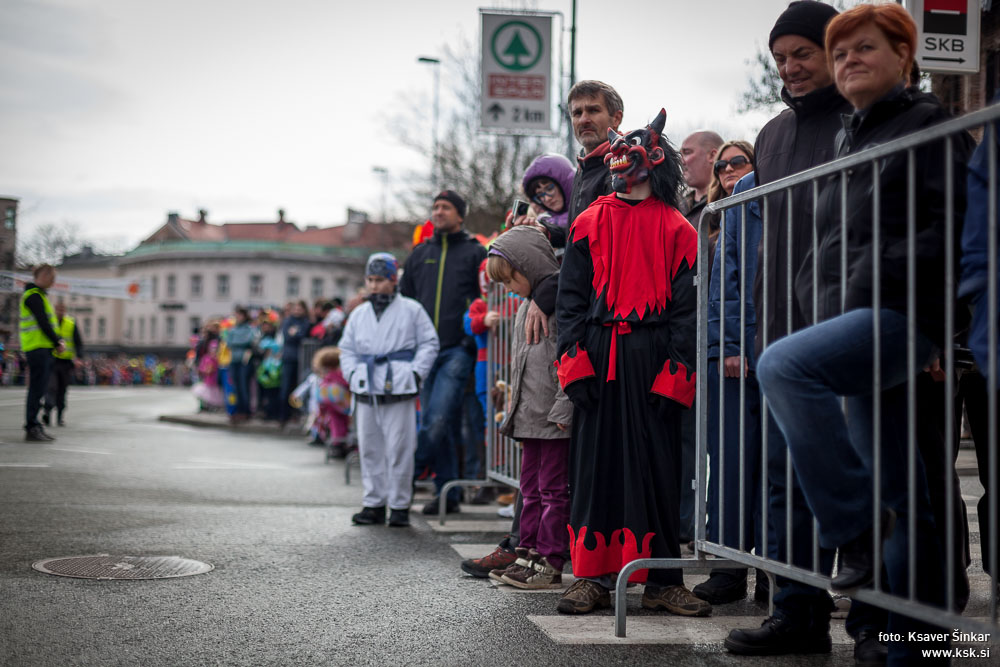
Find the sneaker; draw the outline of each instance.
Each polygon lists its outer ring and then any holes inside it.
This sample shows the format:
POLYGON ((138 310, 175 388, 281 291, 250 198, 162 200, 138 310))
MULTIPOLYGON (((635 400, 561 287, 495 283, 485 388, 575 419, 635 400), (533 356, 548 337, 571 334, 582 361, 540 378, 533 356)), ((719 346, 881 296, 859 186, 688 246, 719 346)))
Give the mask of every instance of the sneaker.
POLYGON ((550 564, 546 558, 531 549, 530 568, 523 567, 518 571, 504 573, 501 578, 503 582, 521 589, 532 590, 541 590, 562 588, 561 571, 550 564))
POLYGON ((509 505, 502 507, 497 510, 497 515, 503 518, 513 519, 514 513, 514 505, 509 505))
POLYGON ((27 430, 25 436, 25 441, 30 442, 49 442, 55 439, 45 433, 41 426, 36 426, 27 430))
POLYGON ((498 568, 494 569, 489 572, 489 578, 501 584, 509 584, 509 582, 504 580, 504 576, 508 575, 519 575, 523 571, 532 569, 533 564, 531 559, 539 557, 537 552, 522 547, 518 547, 514 549, 515 560, 505 568, 498 568))
POLYGON ((702 617, 710 615, 712 610, 711 604, 695 595, 682 585, 658 586, 647 583, 641 601, 642 608, 654 610, 665 610, 676 615, 702 617))
POLYGON ((611 604, 609 591, 593 581, 578 578, 560 599, 557 606, 557 612, 567 614, 584 614, 600 608, 609 608, 611 604))
POLYGON ((867 629, 861 631, 855 639, 854 656, 856 667, 878 667, 887 663, 888 651, 887 645, 879 641, 878 636, 878 631, 867 629))
POLYGON ((517 557, 514 551, 498 546, 491 553, 483 557, 476 559, 469 559, 462 561, 461 566, 462 571, 477 578, 487 578, 492 570, 498 570, 502 573, 505 568, 514 563, 517 557))
POLYGON ((363 507, 361 511, 352 516, 352 522, 356 525, 380 525, 385 523, 386 515, 386 509, 383 505, 382 507, 363 507))
POLYGON ((391 527, 405 527, 410 526, 409 513, 409 509, 391 509, 388 521, 388 525, 391 527))
POLYGON ((758 629, 733 629, 724 642, 725 648, 732 653, 743 655, 825 654, 831 653, 832 643, 827 624, 826 630, 815 630, 800 622, 796 623, 781 617, 772 616, 765 619, 758 629))
POLYGON ((692 591, 695 596, 713 605, 729 603, 744 599, 747 593, 747 570, 719 569, 713 571, 708 580, 694 587, 692 591))
MULTIPOLYGON (((439 497, 435 496, 434 498, 423 506, 422 511, 423 515, 439 515, 439 497)), ((454 500, 448 499, 446 503, 446 514, 460 513, 459 502, 454 500)))
POLYGON ((515 493, 509 492, 497 496, 496 501, 498 504, 505 505, 512 505, 515 501, 515 493))
POLYGON ((479 487, 469 502, 471 505, 487 505, 493 503, 496 497, 496 487, 488 486, 479 487))

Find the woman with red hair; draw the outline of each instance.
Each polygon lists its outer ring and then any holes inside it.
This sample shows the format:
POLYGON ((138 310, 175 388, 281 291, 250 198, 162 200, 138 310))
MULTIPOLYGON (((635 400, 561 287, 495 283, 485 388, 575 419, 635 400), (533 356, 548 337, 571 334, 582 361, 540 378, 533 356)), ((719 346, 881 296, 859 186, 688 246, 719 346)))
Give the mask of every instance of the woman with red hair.
MULTIPOLYGON (((831 590, 848 592, 870 585, 882 564, 874 559, 875 540, 886 540, 883 558, 890 592, 944 608, 944 565, 930 507, 923 466, 918 456, 914 488, 907 479, 907 443, 907 385, 914 379, 908 368, 921 369, 933 363, 945 346, 945 222, 947 215, 947 162, 951 162, 955 220, 960 220, 965 206, 965 166, 971 145, 966 134, 953 137, 953 150, 948 154, 942 139, 878 159, 876 175, 868 161, 826 180, 817 203, 816 261, 807 255, 796 279, 797 295, 803 313, 816 313, 816 323, 768 346, 757 363, 758 380, 773 415, 786 437, 803 492, 818 521, 821 546, 840 551, 838 574, 830 582, 831 590), (876 348, 880 356, 880 479, 874 480, 875 419, 873 386, 876 348), (916 304, 913 358, 908 358, 908 257, 911 253, 915 261, 916 304), (915 591, 909 591, 907 552, 914 542, 919 557, 915 591), (915 244, 908 248, 907 222, 911 213, 915 221, 915 244), (910 533, 909 499, 916 498, 915 533, 910 533), (907 173, 913 169, 916 191, 910 204, 907 173), (881 507, 874 507, 873 480, 881 487, 881 507), (846 266, 842 267, 841 239, 846 239, 846 266), (846 209, 841 209, 842 183, 846 180, 846 209), (847 417, 842 409, 841 397, 847 397, 847 417)), ((916 27, 908 12, 896 4, 860 5, 833 18, 827 26, 825 46, 837 89, 854 108, 838 138, 838 156, 854 154, 937 124, 949 117, 936 98, 909 86, 916 48, 916 27)), ((908 665, 921 661, 920 649, 941 647, 898 641, 889 645, 889 664, 908 665)), ((890 613, 889 632, 928 632, 932 626, 890 613)))

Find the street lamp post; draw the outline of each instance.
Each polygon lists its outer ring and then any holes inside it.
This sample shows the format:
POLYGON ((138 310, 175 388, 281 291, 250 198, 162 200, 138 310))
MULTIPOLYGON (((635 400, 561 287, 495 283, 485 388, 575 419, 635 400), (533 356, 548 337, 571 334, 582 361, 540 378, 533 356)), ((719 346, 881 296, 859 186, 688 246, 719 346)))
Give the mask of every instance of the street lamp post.
POLYGON ((431 179, 432 189, 436 188, 438 184, 438 164, 439 160, 438 147, 438 133, 439 99, 440 60, 436 58, 420 56, 417 62, 434 65, 434 91, 433 114, 433 128, 432 132, 433 142, 432 156, 431 179))
POLYGON ((387 223, 386 194, 388 186, 388 178, 389 172, 387 168, 379 166, 372 166, 372 172, 378 175, 382 181, 382 185, 380 201, 381 207, 381 223, 387 223))

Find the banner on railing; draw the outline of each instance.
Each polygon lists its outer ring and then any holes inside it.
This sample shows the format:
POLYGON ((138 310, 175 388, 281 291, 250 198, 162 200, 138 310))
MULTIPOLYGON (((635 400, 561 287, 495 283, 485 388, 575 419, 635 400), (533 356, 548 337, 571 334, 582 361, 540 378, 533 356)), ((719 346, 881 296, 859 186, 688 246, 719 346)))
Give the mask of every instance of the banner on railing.
MULTIPOLYGON (((101 278, 61 278, 57 276, 57 280, 47 291, 52 294, 69 294, 127 300, 149 300, 151 296, 151 288, 149 279, 101 278)), ((32 275, 5 271, 0 271, 0 293, 18 293, 24 290, 26 284, 32 281, 32 275)))

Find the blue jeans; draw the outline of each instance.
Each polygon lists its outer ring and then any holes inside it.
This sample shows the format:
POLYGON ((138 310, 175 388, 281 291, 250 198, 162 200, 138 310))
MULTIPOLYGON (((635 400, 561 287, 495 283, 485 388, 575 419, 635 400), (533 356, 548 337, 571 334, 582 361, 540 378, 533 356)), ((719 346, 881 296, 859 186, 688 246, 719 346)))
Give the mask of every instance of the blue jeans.
POLYGON ((485 428, 483 407, 474 392, 466 391, 463 397, 463 404, 461 424, 461 440, 464 451, 462 475, 466 479, 478 479, 482 473, 482 458, 484 454, 485 436, 485 428))
MULTIPOLYGON (((820 543, 830 550, 857 537, 873 525, 873 392, 874 344, 873 309, 858 309, 797 332, 772 344, 761 357, 757 367, 759 382, 791 450, 794 468, 806 499, 818 521, 820 543), (847 397, 848 420, 841 408, 841 396, 847 397)), ((917 535, 908 536, 907 442, 905 426, 907 422, 906 385, 908 378, 905 315, 885 309, 879 312, 881 361, 881 478, 882 502, 897 512, 896 528, 885 547, 884 558, 889 590, 896 595, 908 596, 907 546, 910 539, 915 540, 918 557, 916 598, 925 603, 944 606, 944 574, 940 543, 935 535, 922 462, 917 456, 917 484, 913 490, 917 503, 917 535)), ((891 642, 889 664, 910 664, 928 644, 891 642)), ((889 632, 930 631, 930 626, 891 612, 888 623, 889 632)), ((934 351, 932 343, 918 333, 916 339, 916 368, 923 369, 934 351)))
MULTIPOLYGON (((455 434, 459 432, 465 386, 474 368, 476 357, 459 344, 440 351, 430 372, 423 382, 421 393, 421 423, 418 436, 415 470, 419 473, 429 465, 435 474, 435 486, 439 494, 443 485, 457 477, 457 462, 455 434)), ((455 488, 450 493, 449 498, 457 502, 459 498, 459 489, 455 488)))
POLYGON ((250 415, 250 380, 251 366, 241 361, 232 360, 230 364, 229 369, 234 389, 236 400, 234 413, 242 415, 250 415))
MULTIPOLYGON (((299 368, 298 360, 284 359, 283 358, 279 393, 277 399, 278 400, 277 411, 279 421, 284 422, 288 421, 292 417, 293 409, 289 403, 289 399, 292 393, 299 384, 298 374, 299 368)), ((293 411, 297 414, 298 410, 293 411)))
MULTIPOLYGON (((708 492, 708 540, 739 549, 740 515, 740 499, 739 378, 723 378, 725 418, 722 444, 724 456, 724 468, 720 474, 719 402, 720 382, 718 361, 709 361, 707 383, 708 419, 707 434, 710 469, 708 492), (720 477, 724 477, 722 522, 720 525, 720 509, 719 486, 720 477), (721 525, 723 541, 718 540, 721 525)), ((761 428, 759 388, 754 373, 745 378, 744 435, 743 521, 744 539, 743 549, 749 551, 760 542, 761 498, 761 428)))

